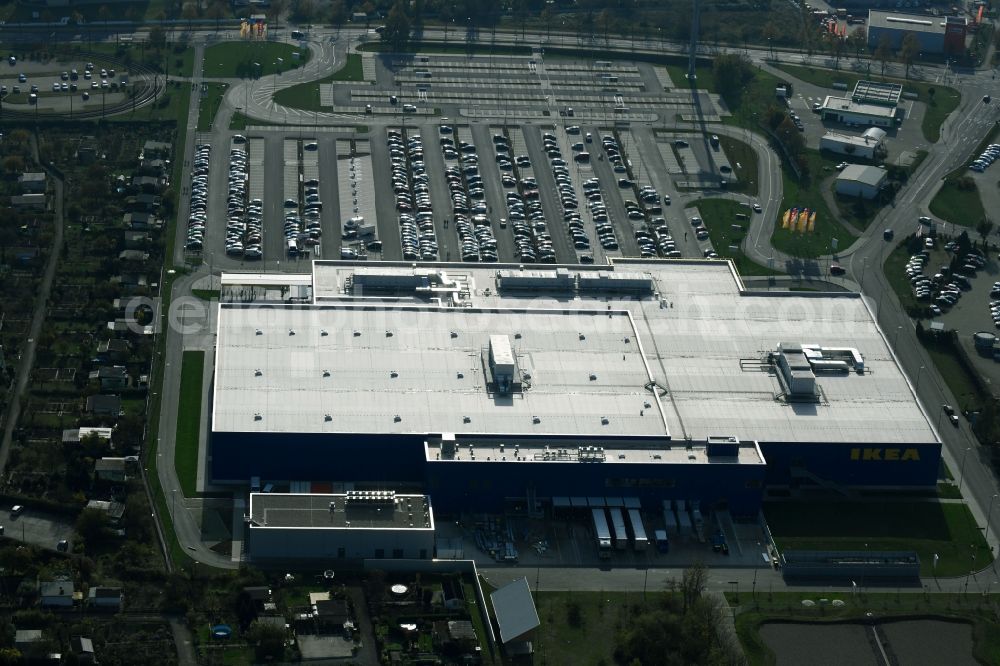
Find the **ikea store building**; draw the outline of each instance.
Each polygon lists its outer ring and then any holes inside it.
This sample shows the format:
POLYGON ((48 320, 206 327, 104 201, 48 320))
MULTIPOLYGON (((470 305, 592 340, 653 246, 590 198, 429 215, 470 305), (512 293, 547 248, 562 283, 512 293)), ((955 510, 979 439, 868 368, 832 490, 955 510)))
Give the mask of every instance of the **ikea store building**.
MULTIPOLYGON (((666 499, 695 501, 705 508, 727 508, 733 515, 756 515, 767 488, 815 486, 885 488, 934 486, 941 453, 940 438, 862 297, 855 294, 747 291, 729 262, 625 260, 606 266, 533 266, 316 261, 307 279, 311 297, 295 303, 259 298, 251 303, 224 300, 219 306, 209 449, 210 475, 215 483, 245 484, 254 477, 310 493, 389 490, 431 497, 437 512, 492 511, 513 505, 543 506, 554 498, 629 496, 652 508, 666 499)), ((224 283, 243 295, 256 278, 227 273, 224 283)))

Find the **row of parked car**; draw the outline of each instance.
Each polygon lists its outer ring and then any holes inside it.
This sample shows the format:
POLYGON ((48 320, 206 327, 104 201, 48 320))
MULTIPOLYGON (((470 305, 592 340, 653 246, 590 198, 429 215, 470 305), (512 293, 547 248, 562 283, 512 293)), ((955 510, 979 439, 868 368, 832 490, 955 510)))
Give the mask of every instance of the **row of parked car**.
POLYGON ((446 169, 446 177, 451 194, 454 213, 454 221, 461 245, 462 260, 472 262, 478 261, 491 262, 498 262, 497 243, 490 221, 486 214, 488 210, 485 200, 485 189, 474 145, 461 140, 456 148, 454 140, 450 135, 453 131, 450 126, 442 126, 440 142, 446 161, 458 160, 458 165, 450 164, 446 169))
MULTIPOLYGON (((985 265, 986 259, 981 253, 974 249, 963 257, 963 263, 953 270, 948 266, 943 266, 932 276, 926 275, 925 270, 930 257, 929 251, 933 246, 933 239, 926 239, 931 242, 921 251, 911 256, 904 270, 911 282, 916 298, 923 301, 933 301, 929 307, 933 314, 938 315, 958 303, 964 291, 971 289, 970 278, 975 276, 978 270, 985 265)), ((957 249, 957 244, 949 243, 945 248, 950 251, 957 249)))
MULTIPOLYGON (((550 164, 556 184, 563 212, 564 220, 567 224, 574 248, 579 251, 588 251, 591 247, 591 240, 585 231, 579 210, 579 201, 575 191, 567 163, 563 158, 555 135, 547 132, 543 134, 543 146, 550 160, 550 164)), ((577 153, 578 156, 585 153, 577 153)))
MULTIPOLYGON (((305 202, 301 210, 297 199, 286 199, 285 205, 284 232, 287 252, 290 257, 295 257, 306 252, 306 246, 314 246, 319 244, 322 231, 321 226, 321 216, 322 204, 319 193, 319 178, 311 178, 302 182, 302 192, 305 202)), ((316 150, 308 147, 316 144, 305 144, 305 150, 316 150)))
POLYGON ((611 251, 620 249, 610 216, 604 201, 598 177, 593 177, 583 182, 582 187, 588 202, 588 206, 595 225, 598 240, 603 248, 611 251))
POLYGON ((438 260, 438 246, 433 221, 433 211, 429 189, 429 181, 424 162, 422 141, 418 134, 405 139, 399 130, 388 130, 388 139, 393 187, 399 219, 403 259, 409 261, 417 260, 434 261, 438 260))
POLYGON ((261 259, 263 255, 262 245, 263 223, 263 205, 261 199, 254 199, 248 202, 248 190, 247 153, 244 147, 245 138, 238 136, 234 138, 235 145, 231 149, 229 159, 227 210, 226 255, 239 256, 249 259, 261 259))
POLYGON ((198 144, 195 148, 195 154, 191 177, 191 184, 190 205, 186 245, 187 250, 200 251, 203 247, 205 226, 207 221, 207 207, 208 179, 211 149, 211 144, 198 144))
MULTIPOLYGON (((541 204, 537 182, 533 176, 519 172, 521 179, 514 175, 503 174, 502 181, 503 186, 511 191, 506 191, 505 200, 515 243, 515 254, 522 262, 533 262, 556 263, 556 256, 541 204)), ((497 134, 492 137, 497 156, 511 154, 510 140, 503 134, 497 134)), ((530 165, 516 167, 525 170, 530 169, 530 165)))
POLYGON ((981 173, 993 163, 1000 155, 1000 144, 993 143, 989 145, 983 153, 974 161, 970 164, 969 168, 974 171, 981 173))

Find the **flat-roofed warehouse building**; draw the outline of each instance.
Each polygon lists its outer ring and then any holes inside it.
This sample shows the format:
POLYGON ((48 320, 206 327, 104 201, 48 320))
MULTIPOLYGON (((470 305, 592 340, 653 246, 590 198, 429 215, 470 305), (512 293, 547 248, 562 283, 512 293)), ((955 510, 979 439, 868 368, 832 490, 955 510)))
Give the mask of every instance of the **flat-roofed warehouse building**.
POLYGON ((747 292, 728 262, 617 260, 614 266, 533 267, 438 264, 314 262, 312 304, 219 304, 210 457, 214 481, 245 483, 252 475, 272 480, 337 482, 352 487, 420 488, 444 511, 498 508, 508 499, 539 500, 560 496, 635 496, 647 504, 665 499, 697 499, 705 506, 728 506, 734 514, 755 514, 765 485, 831 483, 855 486, 929 486, 935 484, 941 443, 862 298, 849 294, 747 292))
POLYGON ((913 34, 917 38, 922 52, 937 54, 959 54, 964 52, 968 27, 967 18, 960 16, 932 16, 925 14, 910 14, 897 11, 873 10, 869 11, 867 31, 868 46, 873 50, 877 48, 884 38, 888 38, 890 44, 893 49, 899 49, 906 34, 913 34))

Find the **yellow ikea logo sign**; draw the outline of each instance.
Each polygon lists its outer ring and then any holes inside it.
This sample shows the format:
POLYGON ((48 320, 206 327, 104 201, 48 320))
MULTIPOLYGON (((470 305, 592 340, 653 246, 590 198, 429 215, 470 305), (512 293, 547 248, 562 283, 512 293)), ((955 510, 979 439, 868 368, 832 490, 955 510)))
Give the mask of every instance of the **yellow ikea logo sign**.
POLYGON ((851 460, 858 461, 919 461, 920 457, 919 450, 915 448, 909 448, 905 449, 897 448, 853 448, 851 451, 851 460))

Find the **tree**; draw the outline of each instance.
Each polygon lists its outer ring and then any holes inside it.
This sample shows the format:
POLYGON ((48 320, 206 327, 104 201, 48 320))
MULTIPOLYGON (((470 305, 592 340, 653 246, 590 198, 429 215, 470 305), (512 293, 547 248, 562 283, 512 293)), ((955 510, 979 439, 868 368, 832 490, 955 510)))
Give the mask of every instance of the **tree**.
POLYGON ((598 22, 601 26, 604 36, 605 45, 609 45, 609 33, 613 18, 609 9, 603 9, 598 16, 598 22))
POLYGON ((835 34, 830 37, 832 38, 831 47, 835 57, 835 68, 839 70, 839 62, 842 56, 845 45, 845 40, 838 35, 835 34))
POLYGON ((0 651, 0 665, 6 666, 9 665, 11 666, 22 663, 22 654, 17 648, 2 648, 0 651))
POLYGON ((209 6, 207 13, 208 17, 214 19, 216 22, 216 32, 220 29, 221 20, 226 17, 229 13, 228 5, 223 0, 217 0, 209 6))
POLYGON ((284 646, 286 635, 284 627, 266 623, 255 620, 250 626, 246 633, 247 642, 253 645, 255 649, 256 661, 260 662, 281 660, 284 655, 284 646))
POLYGON ((708 576, 707 569, 704 564, 697 561, 694 565, 684 571, 680 585, 680 590, 682 595, 683 611, 686 614, 702 596, 706 586, 708 576))
POLYGON ((875 59, 881 64, 881 73, 884 77, 886 65, 892 56, 892 46, 891 41, 888 35, 883 34, 879 41, 874 54, 875 59))
POLYGON ((199 16, 199 6, 194 2, 185 2, 182 8, 182 17, 188 21, 189 30, 192 29, 193 20, 199 16))
POLYGON ((3 167, 5 172, 12 175, 19 174, 25 170, 25 163, 24 158, 18 155, 11 155, 3 159, 3 167))
POLYGON ((867 34, 864 26, 859 26, 852 30, 847 40, 851 47, 855 50, 856 60, 860 61, 860 54, 863 51, 867 44, 867 34))
POLYGON ((402 0, 398 0, 389 12, 381 38, 383 42, 391 46, 396 50, 403 50, 408 42, 411 28, 411 22, 405 11, 402 0))
POLYGON ((75 530, 84 540, 88 544, 99 540, 105 533, 108 524, 107 515, 105 512, 99 509, 88 509, 83 510, 78 517, 75 526, 75 530))
POLYGON ((900 53, 900 57, 905 67, 905 78, 908 78, 910 68, 920 53, 920 43, 916 35, 911 32, 907 32, 904 36, 901 44, 900 53))
POLYGON ((555 15, 550 6, 546 5, 542 11, 540 16, 546 28, 546 40, 550 39, 551 28, 555 15))
POLYGON ((985 250, 986 244, 986 237, 990 234, 994 227, 994 222, 988 218, 983 217, 976 225, 976 229, 979 234, 985 250))
POLYGON ((158 52, 166 46, 166 33, 163 27, 158 25, 151 28, 149 34, 149 42, 158 52))
POLYGON ((716 57, 713 61, 713 72, 717 86, 723 98, 731 109, 738 107, 740 102, 742 93, 754 77, 754 68, 745 54, 724 54, 716 57))

